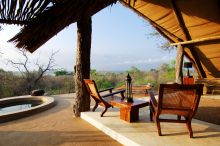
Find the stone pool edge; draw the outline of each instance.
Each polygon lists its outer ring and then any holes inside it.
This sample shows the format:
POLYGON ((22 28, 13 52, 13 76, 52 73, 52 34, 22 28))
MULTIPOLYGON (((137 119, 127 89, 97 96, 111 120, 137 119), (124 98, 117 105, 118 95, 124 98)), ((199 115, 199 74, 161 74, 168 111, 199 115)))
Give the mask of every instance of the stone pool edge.
POLYGON ((56 100, 52 97, 46 96, 34 96, 26 95, 28 96, 24 96, 12 97, 0 99, 0 104, 5 104, 11 100, 17 101, 28 100, 40 100, 44 103, 37 106, 27 109, 22 110, 15 112, 11 112, 6 114, 0 115, 0 123, 8 122, 14 120, 19 119, 21 118, 30 116, 41 112, 51 108, 55 106, 57 104, 56 100))

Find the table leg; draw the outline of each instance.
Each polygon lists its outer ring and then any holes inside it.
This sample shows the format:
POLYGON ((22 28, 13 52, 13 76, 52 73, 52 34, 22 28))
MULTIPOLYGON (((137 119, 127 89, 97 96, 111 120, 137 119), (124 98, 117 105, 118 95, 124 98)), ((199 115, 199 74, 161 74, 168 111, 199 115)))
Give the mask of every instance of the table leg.
POLYGON ((140 120, 139 119, 139 108, 131 108, 133 109, 127 108, 120 108, 120 119, 124 120, 128 122, 132 122, 140 120))

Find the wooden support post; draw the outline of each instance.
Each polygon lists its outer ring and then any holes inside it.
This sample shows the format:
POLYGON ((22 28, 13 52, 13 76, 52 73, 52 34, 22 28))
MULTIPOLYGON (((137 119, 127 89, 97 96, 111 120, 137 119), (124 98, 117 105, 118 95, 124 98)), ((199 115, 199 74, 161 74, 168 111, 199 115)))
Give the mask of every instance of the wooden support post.
POLYGON ((175 66, 176 70, 176 82, 180 84, 184 83, 183 82, 183 77, 182 68, 183 64, 184 50, 182 46, 180 45, 178 45, 177 49, 176 64, 176 68, 175 66))
POLYGON ((78 117, 80 116, 80 112, 90 110, 90 97, 86 90, 85 86, 83 82, 83 79, 88 78, 86 79, 90 78, 90 64, 91 44, 92 24, 92 22, 91 17, 84 17, 77 21, 77 34, 78 38, 77 43, 76 62, 75 71, 75 91, 76 95, 74 99, 73 108, 73 112, 76 117, 78 117))
MULTIPOLYGON (((174 0, 170 0, 172 8, 173 8, 174 12, 174 14, 175 14, 180 27, 180 28, 185 36, 185 37, 187 41, 192 40, 192 39, 188 30, 186 26, 183 18, 181 13, 176 4, 176 1, 174 0)), ((193 46, 188 46, 189 49, 190 47, 190 51, 195 61, 195 65, 198 72, 200 76, 204 78, 206 77, 206 73, 205 73, 200 61, 200 60, 196 52, 195 51, 195 47, 193 46)))

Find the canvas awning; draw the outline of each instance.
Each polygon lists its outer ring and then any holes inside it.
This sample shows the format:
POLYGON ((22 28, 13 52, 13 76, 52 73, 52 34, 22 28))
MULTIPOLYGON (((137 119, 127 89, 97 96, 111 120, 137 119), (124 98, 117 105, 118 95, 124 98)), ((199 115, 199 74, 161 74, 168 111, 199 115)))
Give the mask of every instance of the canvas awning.
POLYGON ((130 8, 150 22, 158 31, 172 43, 182 42, 192 40, 191 44, 187 44, 183 45, 186 46, 185 51, 186 56, 192 61, 193 61, 198 69, 201 76, 209 78, 220 78, 220 1, 218 0, 160 0, 124 0, 125 4, 128 4, 130 8), (193 40, 198 40, 196 41, 193 44, 193 40))

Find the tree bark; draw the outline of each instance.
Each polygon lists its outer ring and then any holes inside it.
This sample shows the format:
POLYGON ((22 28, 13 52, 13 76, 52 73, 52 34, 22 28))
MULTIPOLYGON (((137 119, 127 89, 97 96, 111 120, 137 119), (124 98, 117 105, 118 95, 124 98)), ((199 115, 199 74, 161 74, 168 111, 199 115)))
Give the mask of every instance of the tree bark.
POLYGON ((77 117, 79 117, 81 112, 90 110, 90 97, 87 91, 83 82, 83 79, 87 79, 90 78, 90 62, 91 44, 92 24, 92 22, 91 17, 82 17, 77 23, 77 38, 78 36, 77 45, 76 59, 75 74, 75 91, 76 95, 74 99, 73 110, 74 115, 77 117))
POLYGON ((182 46, 180 45, 178 45, 177 49, 176 64, 176 68, 175 66, 176 70, 176 82, 180 84, 184 83, 183 82, 183 74, 182 70, 183 62, 184 54, 184 50, 182 46))

